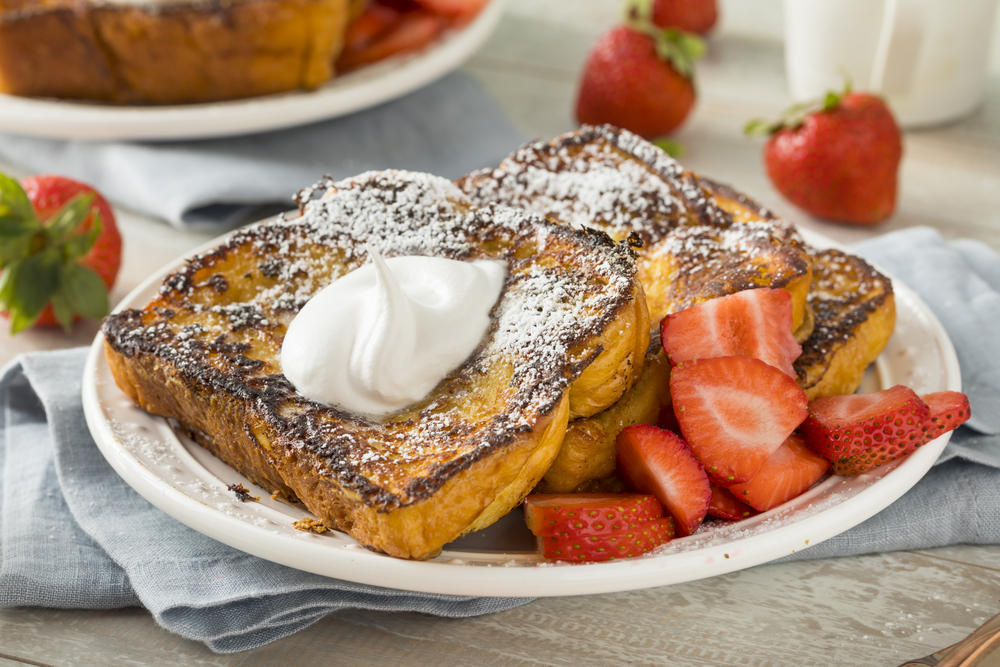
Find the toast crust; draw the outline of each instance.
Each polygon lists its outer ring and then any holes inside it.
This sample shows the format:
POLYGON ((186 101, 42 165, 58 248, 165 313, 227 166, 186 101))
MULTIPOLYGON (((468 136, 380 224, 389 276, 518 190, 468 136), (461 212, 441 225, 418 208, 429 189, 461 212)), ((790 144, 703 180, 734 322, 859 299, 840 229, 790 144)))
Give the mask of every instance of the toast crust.
POLYGON ((271 94, 299 88, 313 88, 333 77, 333 63, 341 49, 348 18, 348 0, 178 0, 156 4, 119 4, 66 0, 8 0, 0 4, 0 92, 17 95, 106 101, 124 104, 168 104, 215 101, 271 94))
POLYGON ((657 325, 665 315, 715 297, 757 287, 786 288, 793 296, 793 326, 798 329, 806 319, 806 297, 811 281, 811 260, 791 226, 759 219, 736 225, 731 214, 718 205, 694 173, 686 171, 663 151, 630 132, 609 126, 585 127, 550 141, 527 144, 508 156, 497 169, 478 170, 456 182, 478 206, 495 203, 543 214, 568 225, 595 227, 620 240, 635 236, 644 244, 638 255, 639 277, 645 290, 652 324, 657 325))
POLYGON ((461 192, 445 179, 403 172, 379 172, 340 182, 327 179, 299 193, 300 217, 243 229, 215 250, 195 258, 165 280, 159 295, 143 310, 126 310, 107 317, 103 326, 109 363, 119 386, 145 410, 182 421, 201 444, 261 486, 304 503, 326 526, 344 529, 366 546, 405 558, 428 558, 465 531, 483 527, 509 511, 537 483, 559 450, 574 402, 596 412, 615 402, 641 372, 642 358, 634 359, 637 335, 648 341, 648 316, 631 249, 596 231, 576 231, 523 212, 496 208, 474 210, 461 192), (301 397, 280 372, 280 346, 288 321, 317 290, 365 262, 365 243, 385 255, 426 254, 464 260, 490 258, 508 261, 508 275, 486 340, 470 359, 417 404, 379 421, 346 413, 301 397))

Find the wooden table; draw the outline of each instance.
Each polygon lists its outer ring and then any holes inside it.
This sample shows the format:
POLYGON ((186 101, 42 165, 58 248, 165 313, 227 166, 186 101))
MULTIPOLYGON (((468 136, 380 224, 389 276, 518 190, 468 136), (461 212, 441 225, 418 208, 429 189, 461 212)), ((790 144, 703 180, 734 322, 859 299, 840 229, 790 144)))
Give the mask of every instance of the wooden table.
MULTIPOLYGON (((35 609, 0 609, 0 667, 103 665, 295 665, 459 665, 478 666, 605 665, 894 666, 957 641, 1000 610, 1000 547, 957 547, 765 566, 683 585, 614 594, 540 600, 508 612, 464 620, 441 619, 414 613, 351 612, 331 615, 303 632, 254 651, 224 657, 158 628, 142 608, 100 612, 35 609)), ((994 49, 993 74, 985 106, 971 118, 945 128, 907 134, 899 212, 876 230, 841 227, 812 220, 781 199, 760 169, 760 142, 743 138, 739 130, 748 118, 777 114, 788 102, 784 84, 778 0, 733 0, 723 4, 724 20, 699 68, 700 103, 678 138, 688 149, 682 161, 693 169, 734 184, 788 218, 846 243, 918 224, 936 226, 946 238, 974 237, 1000 250, 1000 49, 994 49)), ((517 124, 530 136, 550 137, 574 127, 571 111, 577 75, 591 40, 616 19, 616 0, 510 0, 505 18, 494 37, 466 68, 491 90, 517 124)), ((112 298, 117 301, 153 269, 209 239, 204 235, 181 233, 161 223, 120 211, 126 251, 122 273, 112 298)), ((0 363, 23 351, 88 344, 97 324, 80 324, 70 337, 56 332, 32 332, 13 339, 0 332, 0 363)))

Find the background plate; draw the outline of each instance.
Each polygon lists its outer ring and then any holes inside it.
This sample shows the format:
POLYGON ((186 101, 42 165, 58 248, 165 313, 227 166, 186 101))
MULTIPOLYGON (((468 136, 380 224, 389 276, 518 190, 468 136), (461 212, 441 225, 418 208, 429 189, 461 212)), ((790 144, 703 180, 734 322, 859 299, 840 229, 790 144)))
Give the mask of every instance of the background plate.
POLYGON ((126 106, 0 95, 0 131, 48 138, 98 140, 163 140, 196 139, 239 135, 291 127, 349 114, 402 96, 434 81, 462 65, 487 39, 498 23, 502 13, 503 0, 493 0, 472 23, 459 31, 448 34, 427 49, 416 54, 389 59, 334 79, 313 91, 296 91, 274 95, 214 103, 167 106, 126 106))
MULTIPOLYGON (((666 585, 714 576, 754 566, 807 548, 859 524, 899 498, 927 472, 950 439, 950 433, 931 442, 901 462, 852 478, 831 476, 801 496, 773 510, 737 523, 711 522, 689 537, 677 539, 641 558, 605 563, 577 565, 545 563, 537 554, 520 512, 515 511, 489 528, 447 545, 441 556, 422 562, 407 561, 368 551, 339 530, 317 535, 296 530, 290 524, 308 513, 269 498, 268 494, 186 437, 167 420, 138 409, 115 385, 103 353, 103 336, 97 336, 84 371, 83 399, 87 422, 99 448, 115 470, 141 495, 177 520, 217 540, 254 555, 295 568, 337 578, 400 589, 449 594, 488 596, 556 596, 600 593, 666 585), (262 501, 241 503, 226 486, 240 482, 262 501)), ((951 342, 935 316, 912 290, 894 279, 897 313, 897 327, 887 346, 866 377, 863 391, 905 383, 919 393, 961 389, 959 366, 951 342)), ((124 299, 118 308, 143 307, 157 290, 164 276, 184 264, 179 260, 149 278, 124 299)), ((836 246, 830 239, 802 229, 805 240, 818 247, 836 246)), ((220 238, 199 250, 207 250, 219 244, 220 238)))

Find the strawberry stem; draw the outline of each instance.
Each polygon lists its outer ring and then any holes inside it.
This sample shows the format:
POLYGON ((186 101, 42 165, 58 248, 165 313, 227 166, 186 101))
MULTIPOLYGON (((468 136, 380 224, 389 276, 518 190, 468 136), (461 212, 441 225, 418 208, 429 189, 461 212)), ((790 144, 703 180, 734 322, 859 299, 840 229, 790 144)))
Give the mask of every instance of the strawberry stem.
POLYGON ((744 126, 744 134, 751 136, 770 136, 783 129, 796 129, 802 125, 807 117, 814 114, 831 112, 837 109, 842 98, 851 92, 851 81, 845 78, 845 84, 842 92, 828 91, 822 99, 809 101, 795 104, 785 110, 775 122, 764 119, 753 119, 744 126))
POLYGON ((652 0, 626 0, 623 6, 623 23, 631 29, 649 37, 654 41, 654 46, 658 57, 672 66, 676 71, 689 80, 694 79, 694 62, 704 56, 706 49, 705 42, 700 36, 671 28, 661 28, 652 23, 653 5, 652 0))

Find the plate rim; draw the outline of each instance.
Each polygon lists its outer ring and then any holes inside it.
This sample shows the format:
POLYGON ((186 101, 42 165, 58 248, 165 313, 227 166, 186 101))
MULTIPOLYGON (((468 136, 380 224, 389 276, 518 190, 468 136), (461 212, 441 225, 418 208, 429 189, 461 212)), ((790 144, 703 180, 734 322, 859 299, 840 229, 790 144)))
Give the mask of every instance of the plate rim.
MULTIPOLYGON (((404 560, 369 552, 359 547, 351 549, 314 541, 294 541, 292 550, 276 550, 264 546, 263 529, 215 510, 182 492, 147 467, 120 441, 103 412, 97 384, 98 364, 105 363, 103 334, 98 333, 88 354, 83 377, 83 405, 87 424, 100 450, 117 474, 142 496, 173 518, 208 536, 244 552, 300 570, 359 583, 417 592, 469 596, 525 597, 549 597, 616 592, 681 583, 724 574, 762 564, 815 545, 857 525, 886 508, 919 482, 933 465, 950 439, 950 432, 920 448, 866 489, 816 514, 745 537, 699 548, 609 563, 553 565, 547 562, 515 567, 471 567, 460 563, 404 560), (811 520, 820 516, 837 519, 824 525, 811 520), (803 539, 803 523, 808 523, 808 538, 803 539), (867 493, 876 487, 882 494, 867 493)), ((912 289, 879 267, 892 280, 895 292, 904 295, 930 325, 930 334, 940 350, 945 389, 961 390, 961 374, 953 344, 937 317, 912 289)), ((237 229, 194 249, 150 275, 115 307, 115 311, 132 306, 134 301, 189 258, 219 245, 237 229)), ((845 250, 844 246, 819 233, 799 228, 809 245, 845 250)))
POLYGON ((114 106, 91 102, 28 97, 0 94, 0 131, 40 138, 94 141, 166 141, 210 139, 279 130, 343 116, 370 108, 408 94, 433 82, 458 68, 482 46, 499 24, 506 0, 492 0, 469 24, 444 35, 440 40, 420 52, 394 57, 332 79, 313 91, 300 90, 233 100, 183 105, 114 106))

